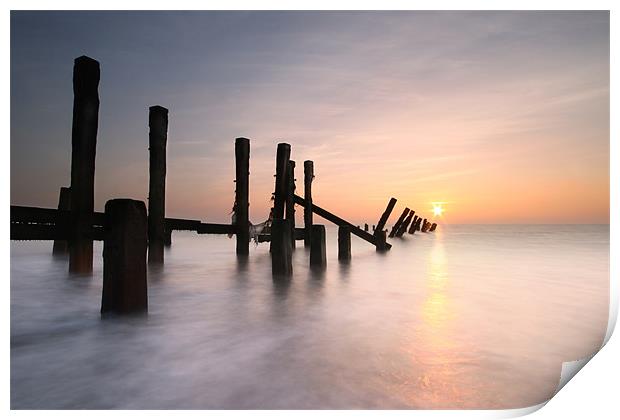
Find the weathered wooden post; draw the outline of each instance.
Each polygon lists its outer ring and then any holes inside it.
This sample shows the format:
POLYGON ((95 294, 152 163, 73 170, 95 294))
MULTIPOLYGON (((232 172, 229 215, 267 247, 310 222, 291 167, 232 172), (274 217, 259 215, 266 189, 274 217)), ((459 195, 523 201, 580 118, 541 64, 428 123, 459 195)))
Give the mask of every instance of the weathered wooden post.
POLYGON ((311 240, 313 219, 312 204, 312 182, 314 178, 314 172, 313 161, 307 160, 304 163, 304 197, 306 204, 304 208, 304 228, 305 232, 304 239, 304 247, 311 247, 311 240))
POLYGON ((375 232, 376 228, 376 226, 374 225, 372 225, 372 229, 373 233, 375 232))
POLYGON ((292 249, 294 250, 296 245, 295 242, 295 209, 294 196, 296 187, 295 184, 294 169, 295 171, 295 161, 289 160, 288 164, 287 179, 287 190, 285 204, 286 205, 285 216, 286 220, 288 220, 291 228, 291 232, 290 236, 292 249))
POLYGON ((367 233, 369 229, 369 226, 366 222, 364 225, 364 229, 367 233))
POLYGON ((396 233, 400 227, 405 218, 409 213, 410 210, 407 206, 403 211, 401 215, 398 219, 397 221, 390 232, 389 235, 390 238, 394 237, 396 233))
POLYGON ((382 251, 387 250, 386 241, 386 236, 384 233, 384 228, 395 205, 397 201, 395 198, 391 198, 386 208, 379 221, 374 229, 374 235, 379 239, 378 244, 376 247, 377 251, 382 251))
POLYGON ((168 109, 161 106, 151 106, 149 109, 149 185, 148 208, 148 262, 152 264, 160 264, 164 262, 165 226, 165 197, 166 175, 166 150, 168 126, 168 109))
POLYGON ((235 153, 236 169, 235 192, 236 242, 236 255, 249 255, 249 243, 250 239, 249 232, 249 169, 250 147, 250 140, 246 138, 237 138, 235 142, 235 153))
POLYGON ((422 218, 420 217, 419 216, 416 224, 416 229, 414 230, 418 231, 421 231, 421 228, 422 218))
POLYGON ((427 231, 428 228, 427 223, 427 219, 424 219, 421 227, 421 230, 423 233, 427 231))
MULTIPOLYGON (((58 205, 58 210, 68 212, 71 210, 71 195, 69 187, 61 187, 60 189, 58 205)), ((58 240, 54 240, 52 254, 55 256, 63 256, 67 255, 68 251, 68 242, 65 240, 56 239, 58 240)))
POLYGON ((396 233, 396 237, 402 237, 402 235, 406 232, 410 222, 411 222, 414 212, 412 211, 411 210, 405 219, 401 224, 396 233))
POLYGON ((98 113, 99 107, 98 86, 100 78, 100 71, 99 62, 86 56, 82 56, 74 60, 73 79, 74 100, 73 107, 71 172, 71 228, 69 245, 70 253, 69 271, 73 273, 92 273, 93 255, 92 223, 94 207, 94 185, 96 142, 98 125, 98 113))
POLYGON ((414 216, 414 217, 411 223, 410 227, 408 231, 409 234, 414 234, 416 229, 417 219, 418 221, 418 216, 414 216))
POLYGON ((325 268, 327 263, 326 254, 326 234, 324 225, 312 225, 312 233, 311 240, 312 240, 310 252, 310 268, 325 268))
POLYGON ((349 226, 339 226, 338 231, 338 261, 349 261, 351 258, 351 234, 349 226))
POLYGON ((116 199, 107 201, 105 208, 103 285, 101 311, 102 315, 111 314, 124 314, 146 312, 148 307, 146 257, 147 259, 147 214, 144 202, 128 199, 116 199))
POLYGON ((432 223, 431 228, 430 226, 429 232, 434 232, 436 230, 437 224, 438 223, 432 223))
POLYGON ((274 196, 273 219, 271 229, 271 243, 272 273, 279 275, 292 275, 292 267, 291 228, 290 221, 284 218, 285 204, 288 187, 288 180, 287 176, 289 165, 291 147, 286 143, 279 143, 277 148, 276 165, 275 190, 274 196))

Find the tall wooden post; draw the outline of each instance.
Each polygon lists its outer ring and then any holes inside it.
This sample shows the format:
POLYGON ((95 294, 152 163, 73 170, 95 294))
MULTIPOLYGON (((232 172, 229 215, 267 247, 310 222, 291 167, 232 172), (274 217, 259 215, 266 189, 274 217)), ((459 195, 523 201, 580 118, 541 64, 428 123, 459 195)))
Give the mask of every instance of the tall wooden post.
POLYGON ((410 234, 414 234, 416 229, 417 219, 418 221, 418 216, 414 216, 414 217, 409 228, 408 233, 410 234))
POLYGON ((295 161, 289 160, 287 176, 287 187, 288 185, 287 192, 285 203, 286 207, 286 212, 285 218, 289 221, 291 229, 291 241, 292 249, 295 250, 295 211, 294 196, 296 187, 295 184, 295 161))
POLYGON ((235 142, 236 175, 235 192, 236 235, 236 251, 237 255, 248 255, 249 251, 249 173, 250 140, 246 138, 237 138, 235 142))
POLYGON ((427 219, 424 219, 422 223, 421 230, 421 232, 425 233, 426 232, 428 228, 427 223, 427 219))
POLYGON ((306 204, 304 208, 304 247, 310 247, 311 241, 313 219, 312 204, 312 182, 314 178, 314 172, 313 161, 308 160, 304 162, 304 197, 306 204))
MULTIPOLYGON (((61 187, 60 189, 58 205, 58 210, 67 212, 71 210, 71 195, 69 187, 61 187)), ((65 240, 54 240, 52 254, 55 256, 63 256, 67 255, 68 251, 68 242, 65 240)))
POLYGON ((73 107, 71 172, 71 212, 70 253, 69 271, 73 273, 92 273, 93 255, 92 223, 94 207, 94 185, 96 142, 98 125, 98 113, 99 107, 98 86, 100 78, 100 69, 99 64, 95 59, 84 56, 75 59, 73 73, 74 102, 73 107))
POLYGON ((166 175, 166 150, 168 126, 168 109, 160 106, 151 106, 149 109, 149 185, 148 208, 148 262, 152 264, 160 264, 164 262, 164 246, 166 241, 165 226, 165 197, 166 175))
POLYGON ((103 285, 101 309, 102 314, 124 314, 148 311, 146 258, 147 250, 147 216, 145 202, 127 199, 116 199, 107 201, 105 208, 103 285))
POLYGON ((290 221, 284 218, 285 205, 288 186, 288 180, 287 176, 289 165, 291 147, 286 143, 279 143, 277 148, 276 163, 275 191, 274 196, 273 219, 271 229, 271 243, 272 273, 278 275, 292 275, 292 260, 291 233, 290 221))
POLYGON ((395 237, 394 236, 400 227, 405 218, 409 213, 410 209, 407 207, 403 210, 403 212, 393 227, 389 234, 389 238, 395 237))
POLYGON ((312 240, 310 254, 310 268, 325 268, 327 262, 326 255, 326 234, 324 225, 312 225, 312 240))
POLYGON ((376 246, 377 251, 383 251, 387 250, 386 241, 386 236, 384 232, 384 229, 388 219, 397 201, 397 198, 391 198, 385 210, 375 228, 373 233, 379 240, 376 246))
POLYGON ((414 213, 411 209, 408 215, 402 223, 397 232, 396 233, 396 237, 402 237, 402 235, 406 232, 410 222, 411 222, 414 213))
POLYGON ((339 226, 338 233, 338 261, 349 261, 351 258, 351 234, 349 226, 339 226))

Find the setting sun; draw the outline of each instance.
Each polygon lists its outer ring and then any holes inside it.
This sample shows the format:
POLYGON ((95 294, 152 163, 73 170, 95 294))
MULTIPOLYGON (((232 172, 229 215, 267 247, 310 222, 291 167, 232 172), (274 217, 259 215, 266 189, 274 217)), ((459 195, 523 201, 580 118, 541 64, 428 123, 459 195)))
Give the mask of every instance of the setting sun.
POLYGON ((440 216, 442 215, 444 210, 442 206, 442 203, 433 203, 433 212, 434 216, 440 216))

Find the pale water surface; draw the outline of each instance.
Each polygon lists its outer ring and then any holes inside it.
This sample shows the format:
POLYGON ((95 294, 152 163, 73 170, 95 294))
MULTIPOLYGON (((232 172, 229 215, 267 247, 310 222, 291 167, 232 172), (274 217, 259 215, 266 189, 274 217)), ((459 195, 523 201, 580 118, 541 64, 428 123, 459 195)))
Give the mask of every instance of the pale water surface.
POLYGON ((162 272, 149 272, 149 317, 134 319, 101 320, 99 315, 102 281, 101 242, 95 245, 95 269, 92 277, 68 277, 66 261, 52 259, 50 242, 11 242, 11 408, 67 408, 206 409, 229 408, 516 408, 536 404, 550 397, 557 386, 562 362, 581 358, 599 349, 608 320, 609 282, 609 225, 518 225, 440 226, 436 233, 408 235, 402 240, 392 240, 393 250, 383 256, 363 241, 353 237, 353 260, 349 266, 337 263, 336 230, 328 228, 328 269, 323 273, 309 272, 308 255, 300 241, 294 257, 294 276, 289 284, 273 283, 267 243, 257 247, 246 262, 238 262, 234 253, 235 241, 224 236, 200 236, 188 233, 175 234, 162 272))

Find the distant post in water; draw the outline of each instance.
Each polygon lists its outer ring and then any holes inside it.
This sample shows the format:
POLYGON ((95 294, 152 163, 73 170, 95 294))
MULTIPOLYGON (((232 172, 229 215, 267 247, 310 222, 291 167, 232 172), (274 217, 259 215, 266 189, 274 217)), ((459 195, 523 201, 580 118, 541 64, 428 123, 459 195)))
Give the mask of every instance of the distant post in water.
POLYGON ((423 233, 427 231, 428 228, 427 223, 427 219, 423 219, 422 226, 421 225, 421 230, 423 233))
POLYGON ((347 261, 351 260, 351 234, 349 226, 339 226, 338 231, 338 261, 347 261))
POLYGON ((292 274, 292 253, 291 236, 292 232, 291 228, 290 221, 284 218, 285 205, 288 187, 289 187, 287 175, 289 166, 290 154, 291 149, 289 144, 285 143, 279 143, 277 148, 276 165, 275 190, 274 196, 273 219, 271 229, 271 243, 272 273, 278 275, 284 275, 288 276, 292 274))
POLYGON ((147 259, 147 215, 145 202, 127 199, 116 199, 107 201, 105 208, 103 285, 101 311, 102 315, 113 314, 125 314, 146 312, 148 307, 146 257, 147 259))
POLYGON ((73 273, 91 273, 93 264, 93 243, 92 234, 94 203, 94 185, 96 142, 98 126, 98 113, 99 107, 98 86, 100 78, 100 71, 99 62, 85 55, 75 59, 73 71, 73 89, 74 93, 72 135, 71 176, 71 228, 69 245, 70 253, 69 271, 73 273))
POLYGON ((313 219, 312 204, 312 182, 314 178, 314 172, 313 161, 307 160, 304 163, 304 197, 306 204, 304 208, 304 247, 310 247, 311 241, 313 219))
POLYGON ((410 222, 411 222, 414 212, 410 210, 409 214, 408 215, 402 223, 397 232, 396 233, 396 237, 402 237, 402 235, 406 232, 410 222))
POLYGON ((393 227, 389 234, 390 238, 394 237, 400 226, 403 222, 405 218, 408 214, 410 210, 407 206, 403 211, 403 212, 393 227))
POLYGON ((414 234, 415 232, 417 222, 418 218, 418 216, 414 216, 414 217, 408 230, 409 235, 410 234, 414 234))
MULTIPOLYGON (((71 210, 71 196, 69 187, 61 187, 60 189, 58 205, 58 210, 68 212, 71 210)), ((68 251, 68 241, 58 239, 53 241, 53 249, 52 254, 55 256, 63 256, 67 255, 68 251)))
POLYGON ((366 222, 364 225, 364 231, 368 232, 369 228, 369 226, 366 222))
POLYGON ((430 227, 429 232, 434 232, 436 230, 437 224, 438 223, 432 223, 432 225, 430 227))
POLYGON ((291 244, 293 251, 295 248, 295 211, 294 196, 296 187, 295 184, 295 177, 294 173, 295 169, 295 161, 289 160, 288 164, 287 179, 287 191, 285 203, 286 207, 285 216, 286 220, 289 220, 290 225, 291 229, 291 244))
POLYGON ((326 267, 327 260, 326 257, 326 234, 324 225, 312 225, 312 240, 310 254, 310 268, 322 268, 326 267))
POLYGON ((249 251, 249 173, 250 140, 245 138, 237 138, 235 142, 236 175, 235 188, 235 205, 236 227, 236 251, 237 255, 248 255, 249 251))
POLYGON ((164 246, 166 241, 165 226, 165 197, 166 175, 166 152, 168 125, 168 109, 160 106, 151 106, 149 109, 149 185, 148 208, 148 262, 152 264, 160 264, 164 262, 164 246))

